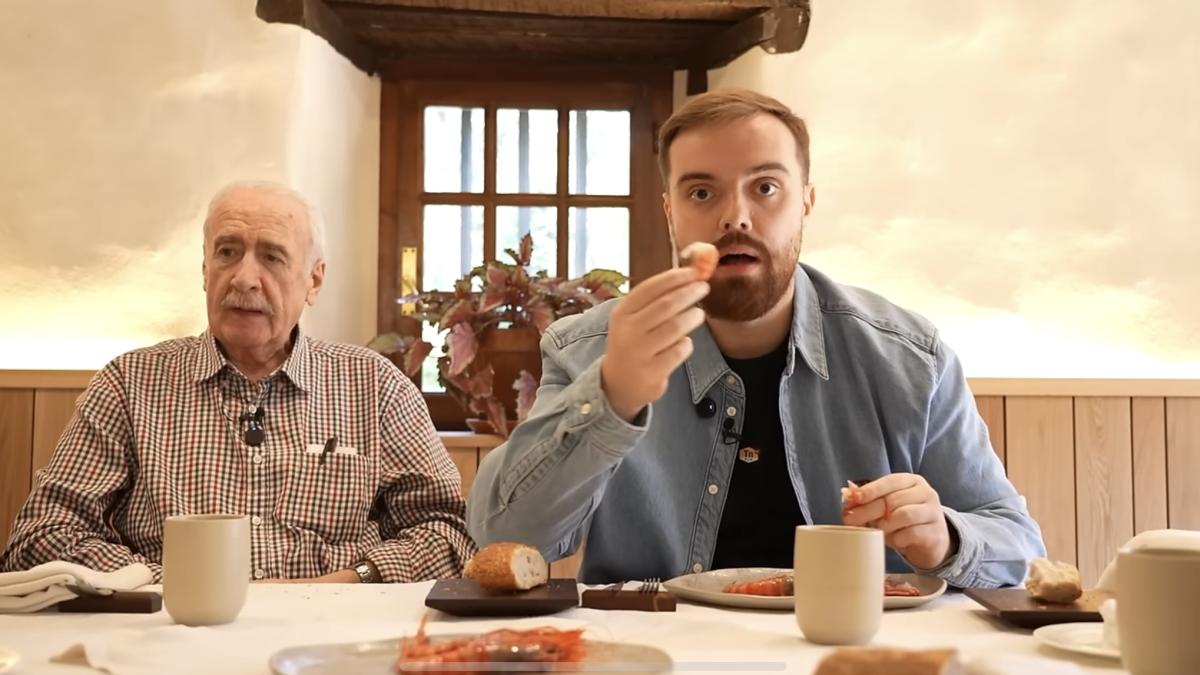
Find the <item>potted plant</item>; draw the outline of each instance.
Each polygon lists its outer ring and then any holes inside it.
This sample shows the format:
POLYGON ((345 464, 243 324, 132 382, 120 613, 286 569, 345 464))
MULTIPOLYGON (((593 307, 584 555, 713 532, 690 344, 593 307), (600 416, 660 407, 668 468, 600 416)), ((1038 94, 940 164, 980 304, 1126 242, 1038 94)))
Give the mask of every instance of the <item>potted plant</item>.
MULTIPOLYGON (((399 298, 396 302, 416 305, 415 318, 435 324, 445 336, 443 353, 437 359, 438 380, 468 415, 468 426, 480 433, 492 432, 506 437, 515 424, 523 421, 531 408, 541 372, 540 337, 555 319, 582 312, 620 294, 627 277, 613 270, 595 269, 576 279, 549 276, 545 269, 532 274, 529 269, 533 248, 532 236, 524 235, 517 250, 505 249, 513 264, 492 261, 475 268, 455 283, 453 291, 431 291, 399 298)), ((410 377, 415 377, 434 346, 418 337, 387 333, 375 337, 367 346, 391 358, 410 377)))

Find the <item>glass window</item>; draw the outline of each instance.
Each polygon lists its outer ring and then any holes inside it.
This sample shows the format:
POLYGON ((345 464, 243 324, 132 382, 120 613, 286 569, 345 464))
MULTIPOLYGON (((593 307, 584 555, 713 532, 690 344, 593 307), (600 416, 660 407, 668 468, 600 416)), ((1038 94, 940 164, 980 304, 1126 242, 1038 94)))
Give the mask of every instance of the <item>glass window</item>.
POLYGON ((554 194, 557 188, 557 164, 558 114, 556 110, 529 109, 502 109, 497 110, 497 192, 503 194, 521 193, 554 194))
POLYGON ((483 263, 483 206, 426 205, 423 212, 422 291, 453 291, 454 282, 475 267, 483 263))
POLYGON ((571 110, 570 115, 570 165, 569 181, 571 194, 606 195, 629 195, 631 157, 630 152, 630 115, 629 111, 571 110))
MULTIPOLYGON (((629 209, 620 207, 569 208, 569 276, 575 278, 597 268, 612 269, 629 276, 629 209)), ((628 282, 621 288, 628 291, 628 282)))
POLYGON ((556 274, 557 250, 557 209, 553 207, 519 207, 503 206, 497 208, 497 260, 510 264, 512 259, 503 252, 507 247, 518 251, 520 239, 527 233, 532 235, 533 253, 529 273, 534 274, 544 269, 552 276, 556 274))
POLYGON ((424 192, 463 193, 482 193, 484 182, 484 109, 440 106, 425 107, 424 124, 424 192))

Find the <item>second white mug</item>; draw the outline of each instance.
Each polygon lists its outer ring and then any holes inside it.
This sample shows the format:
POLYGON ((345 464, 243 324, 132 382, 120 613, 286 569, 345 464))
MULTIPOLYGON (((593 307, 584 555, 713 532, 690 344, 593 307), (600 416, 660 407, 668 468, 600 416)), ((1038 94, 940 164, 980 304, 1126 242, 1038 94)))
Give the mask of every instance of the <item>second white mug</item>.
POLYGON ((194 626, 223 624, 234 620, 244 605, 249 585, 250 549, 249 521, 246 515, 211 514, 168 517, 164 523, 163 577, 163 601, 167 612, 177 623, 194 626))
POLYGON ((879 529, 828 525, 798 526, 795 533, 794 564, 794 596, 796 620, 806 639, 814 643, 830 645, 864 645, 871 641, 879 629, 883 611, 883 586, 885 573, 883 532, 879 529))

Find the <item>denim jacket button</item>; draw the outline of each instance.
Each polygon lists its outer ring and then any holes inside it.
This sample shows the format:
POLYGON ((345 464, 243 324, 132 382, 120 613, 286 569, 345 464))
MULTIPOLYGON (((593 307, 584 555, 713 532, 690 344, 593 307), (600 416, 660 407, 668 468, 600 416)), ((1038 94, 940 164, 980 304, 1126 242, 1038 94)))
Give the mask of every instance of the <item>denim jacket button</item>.
POLYGON ((696 562, 692 567, 692 571, 695 573, 699 573, 703 571, 704 567, 700 562, 696 562))
POLYGON ((579 410, 580 414, 586 416, 590 414, 592 410, 592 407, 590 403, 584 403, 580 405, 579 410))
POLYGON ((734 406, 730 406, 726 408, 726 413, 729 417, 733 417, 737 415, 737 408, 734 406))
POLYGON ((726 384, 730 386, 735 386, 737 381, 736 377, 732 375, 728 375, 725 379, 726 384))
POLYGON ((707 488, 708 493, 711 495, 717 495, 719 491, 719 486, 715 484, 710 484, 707 488))

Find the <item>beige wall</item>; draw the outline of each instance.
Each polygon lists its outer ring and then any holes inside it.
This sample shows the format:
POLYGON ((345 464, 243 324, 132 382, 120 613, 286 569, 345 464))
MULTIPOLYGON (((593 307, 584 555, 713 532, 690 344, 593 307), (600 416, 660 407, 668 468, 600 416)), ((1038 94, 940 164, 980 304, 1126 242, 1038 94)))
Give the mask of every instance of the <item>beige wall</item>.
POLYGON ((329 285, 304 322, 307 331, 328 338, 363 343, 373 330, 378 149, 378 81, 364 76, 318 38, 293 26, 269 25, 254 17, 254 0, 123 0, 96 4, 87 0, 5 0, 0 13, 0 187, 0 368, 94 368, 127 349, 202 330, 205 320, 200 271, 201 224, 207 199, 217 187, 233 179, 254 178, 288 182, 312 197, 329 221, 329 285))
POLYGON ((858 0, 816 1, 809 41, 798 54, 769 56, 758 49, 711 76, 711 86, 750 86, 781 98, 808 119, 813 137, 813 176, 818 198, 802 257, 840 280, 871 288, 932 318, 962 357, 969 375, 983 377, 1200 377, 1200 90, 1199 3, 1186 0, 1131 3, 1119 0, 1035 2, 920 0, 898 3, 858 0))

